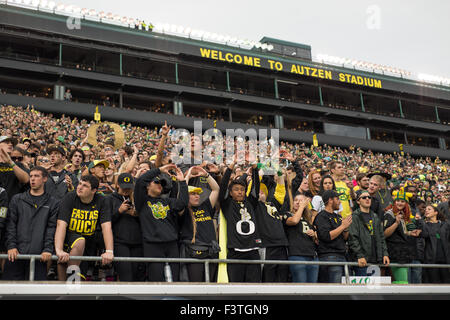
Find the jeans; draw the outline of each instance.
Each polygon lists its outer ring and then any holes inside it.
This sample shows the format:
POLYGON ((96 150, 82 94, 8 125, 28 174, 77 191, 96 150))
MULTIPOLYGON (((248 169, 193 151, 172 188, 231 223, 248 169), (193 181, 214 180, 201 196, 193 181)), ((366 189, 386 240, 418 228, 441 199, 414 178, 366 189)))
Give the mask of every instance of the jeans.
MULTIPOLYGON (((327 283, 340 283, 342 282, 342 278, 344 275, 344 266, 321 266, 320 268, 321 278, 322 282, 327 283)), ((346 262, 345 256, 341 255, 325 255, 325 256, 318 257, 320 261, 331 262, 346 262)))
MULTIPOLYGON (((422 282, 422 268, 420 267, 410 267, 408 273, 408 282, 411 284, 421 284, 422 282)), ((417 260, 414 260, 410 263, 413 264, 421 264, 421 262, 417 260)))
MULTIPOLYGON (((292 277, 292 282, 297 283, 316 283, 318 279, 319 266, 317 265, 293 264, 289 266, 292 277)), ((289 256, 287 260, 294 261, 318 261, 318 257, 298 256, 289 256)))

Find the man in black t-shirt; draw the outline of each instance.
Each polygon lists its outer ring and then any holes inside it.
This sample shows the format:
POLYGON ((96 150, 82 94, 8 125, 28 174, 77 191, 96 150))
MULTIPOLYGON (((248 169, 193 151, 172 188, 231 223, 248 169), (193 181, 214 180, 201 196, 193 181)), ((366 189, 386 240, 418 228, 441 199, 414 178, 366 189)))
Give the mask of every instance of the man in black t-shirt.
MULTIPOLYGON (((319 241, 318 250, 319 261, 345 262, 346 245, 346 241, 348 237, 348 229, 352 222, 352 216, 350 215, 343 219, 342 219, 341 215, 334 213, 335 210, 339 210, 340 205, 339 194, 332 190, 323 192, 322 198, 326 208, 318 214, 314 221, 314 225, 316 226, 319 241)), ((341 279, 344 273, 343 270, 343 266, 321 266, 319 270, 319 282, 332 283, 341 283, 341 279)))
MULTIPOLYGON (((258 251, 262 243, 257 227, 256 220, 257 219, 255 209, 258 203, 259 187, 260 183, 253 183, 252 189, 247 197, 246 192, 247 186, 246 182, 239 179, 233 181, 229 184, 232 172, 236 164, 236 159, 235 159, 226 170, 221 182, 220 187, 219 199, 222 212, 226 220, 227 226, 227 246, 228 250, 227 259, 254 260, 259 260, 260 258, 258 251), (228 189, 229 195, 225 195, 228 189)), ((227 264, 228 277, 230 282, 261 282, 262 275, 260 265, 254 264, 227 264)), ((258 171, 255 164, 252 168, 252 181, 259 181, 258 171)))
POLYGON ((111 223, 111 212, 109 202, 105 197, 97 193, 99 184, 98 179, 90 175, 82 177, 75 192, 68 193, 61 201, 59 210, 55 240, 55 250, 58 257, 59 266, 58 271, 60 280, 65 280, 66 276, 64 263, 66 263, 70 266, 79 266, 80 261, 69 260, 71 256, 82 256, 87 249, 96 241, 93 238, 97 224, 101 225, 102 232, 106 249, 102 255, 102 264, 105 265, 111 263, 113 259, 113 237, 111 223))

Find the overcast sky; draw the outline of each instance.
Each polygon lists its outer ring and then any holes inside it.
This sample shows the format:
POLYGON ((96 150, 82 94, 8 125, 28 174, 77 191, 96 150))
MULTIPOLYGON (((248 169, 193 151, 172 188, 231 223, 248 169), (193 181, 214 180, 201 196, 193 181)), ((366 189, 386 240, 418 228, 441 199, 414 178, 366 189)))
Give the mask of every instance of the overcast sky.
POLYGON ((62 0, 66 3, 141 19, 146 21, 168 23, 251 40, 259 40, 264 36, 311 45, 313 56, 321 53, 340 57, 356 59, 391 66, 417 73, 425 73, 439 76, 450 77, 450 1, 446 0, 397 0, 393 1, 381 0, 350 0, 346 1, 326 0, 307 1, 293 0, 227 0, 223 1, 209 0, 180 0, 146 1, 128 0, 124 1, 98 0, 62 0))

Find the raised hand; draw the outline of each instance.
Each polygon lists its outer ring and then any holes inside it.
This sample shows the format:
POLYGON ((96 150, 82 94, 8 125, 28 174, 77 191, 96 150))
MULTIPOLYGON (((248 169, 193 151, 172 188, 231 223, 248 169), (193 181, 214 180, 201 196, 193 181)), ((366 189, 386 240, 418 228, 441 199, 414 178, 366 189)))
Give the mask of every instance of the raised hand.
POLYGON ((170 130, 170 128, 167 124, 167 122, 166 120, 164 126, 162 126, 161 134, 164 136, 167 136, 170 130))
POLYGON ((175 164, 168 164, 159 168, 162 173, 165 173, 171 175, 169 172, 169 171, 177 168, 175 164))

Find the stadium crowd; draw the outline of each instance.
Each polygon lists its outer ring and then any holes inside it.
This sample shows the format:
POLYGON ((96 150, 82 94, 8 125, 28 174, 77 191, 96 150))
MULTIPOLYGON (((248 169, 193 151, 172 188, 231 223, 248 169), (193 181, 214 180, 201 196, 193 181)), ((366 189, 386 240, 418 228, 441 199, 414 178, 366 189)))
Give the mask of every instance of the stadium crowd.
MULTIPOLYGON (((366 277, 368 264, 383 264, 382 275, 390 275, 396 283, 446 283, 450 281, 449 270, 444 268, 423 268, 389 267, 389 263, 412 264, 450 264, 449 163, 438 158, 416 158, 399 153, 383 154, 352 147, 348 149, 324 145, 317 147, 280 141, 280 165, 275 175, 264 175, 264 165, 248 152, 243 163, 236 159, 220 165, 199 159, 196 152, 205 148, 198 137, 191 134, 192 164, 171 164, 171 152, 175 144, 171 138, 175 128, 165 125, 160 128, 139 127, 124 123, 115 126, 101 122, 93 133, 94 121, 42 113, 28 107, 0 106, 0 216, 1 250, 9 255, 2 265, 2 280, 27 280, 29 261, 16 259, 19 254, 40 254, 42 260, 36 263, 35 280, 55 279, 64 280, 74 272, 86 280, 147 281, 205 281, 203 264, 115 262, 113 257, 217 258, 221 249, 218 243, 221 228, 218 224, 221 211, 226 222, 227 259, 357 262, 359 266, 352 269, 354 275, 366 277), (101 256, 101 263, 70 260, 70 256, 101 256), (54 253, 58 258, 57 262, 50 260, 54 253)), ((247 264, 227 264, 229 282, 340 282, 344 272, 343 266, 247 264)), ((217 280, 218 266, 211 264, 210 270, 211 281, 217 280)))

